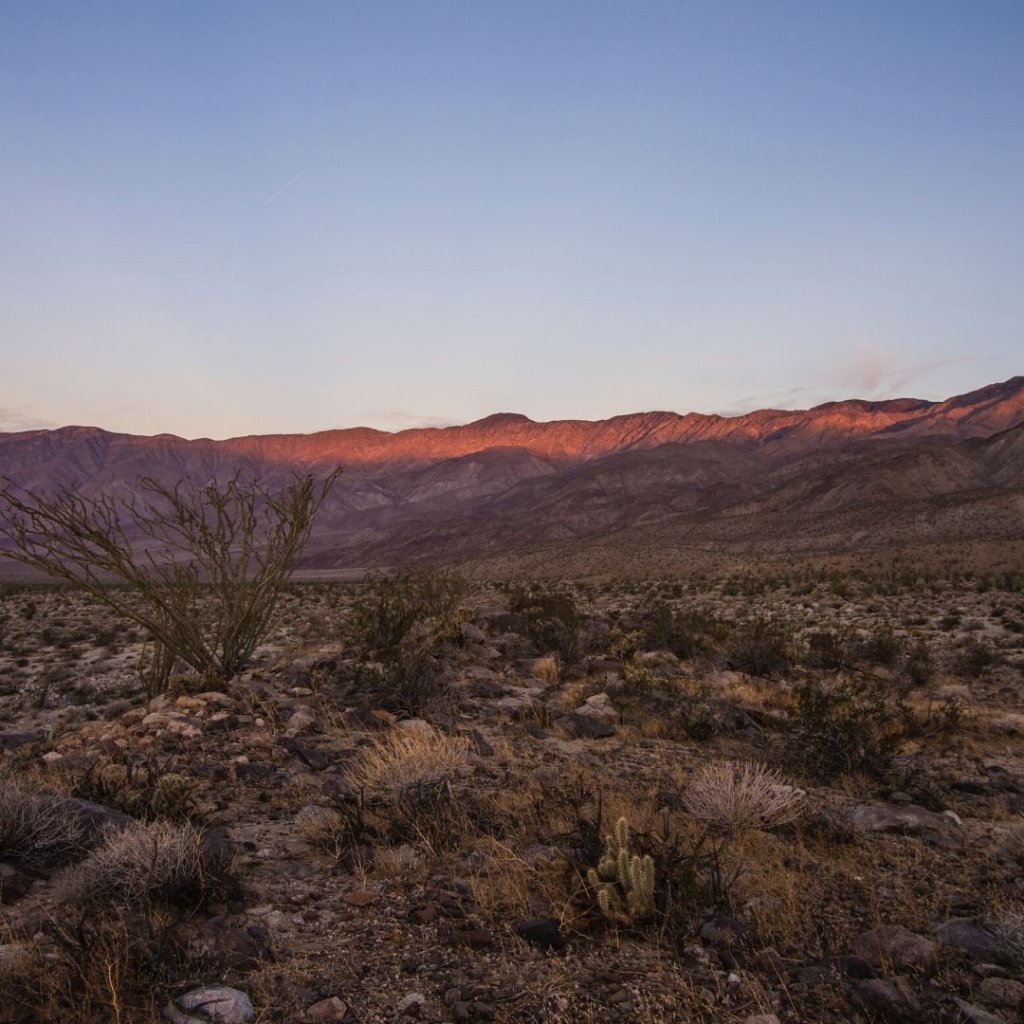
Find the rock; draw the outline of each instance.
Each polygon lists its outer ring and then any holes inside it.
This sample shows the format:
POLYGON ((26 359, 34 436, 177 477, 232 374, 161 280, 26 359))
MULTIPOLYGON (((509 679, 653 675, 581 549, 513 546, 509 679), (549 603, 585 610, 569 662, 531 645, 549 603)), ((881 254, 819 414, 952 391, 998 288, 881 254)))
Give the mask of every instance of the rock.
POLYGON ((132 819, 122 812, 90 801, 74 798, 66 798, 59 801, 62 807, 76 816, 92 830, 98 833, 109 829, 120 830, 131 824, 132 819))
POLYGON ((478 626, 470 622, 464 622, 461 627, 461 631, 463 638, 471 642, 482 643, 486 642, 487 637, 483 630, 478 626))
POLYGON ((929 830, 935 831, 950 828, 961 823, 958 818, 950 812, 936 813, 915 805, 894 806, 890 805, 856 805, 847 812, 848 819, 854 827, 868 832, 897 833, 916 835, 929 830))
POLYGON ((595 739, 615 736, 616 730, 614 725, 596 718, 575 713, 570 713, 557 718, 557 724, 573 737, 580 739, 595 739))
POLYGON ((875 968, 890 967, 898 969, 914 968, 920 970, 931 970, 936 964, 937 943, 898 925, 891 925, 865 932, 853 941, 853 952, 875 968))
POLYGON ((494 938, 490 931, 484 928, 474 928, 457 934, 455 940, 459 943, 475 949, 485 949, 494 946, 494 938))
POLYGON ((1024 1005, 1024 984, 1015 979, 998 977, 988 977, 981 982, 976 991, 977 996, 985 1005, 1007 1010, 1016 1011, 1024 1005))
POLYGON ((729 916, 722 915, 713 918, 706 922, 701 929, 701 938, 712 946, 719 949, 731 949, 740 947, 746 942, 748 935, 748 930, 741 922, 729 916))
POLYGON ((336 996, 332 996, 320 1000, 307 1008, 305 1012, 306 1019, 310 1021, 318 1021, 335 1022, 342 1021, 348 1013, 348 1005, 342 1000, 336 996))
POLYGON ((920 1005, 913 987, 905 977, 896 977, 889 979, 871 979, 857 982, 851 990, 851 998, 854 1003, 868 1010, 879 1014, 883 1020, 911 1024, 920 1020, 920 1005))
POLYGON ((953 1020, 961 1024, 1006 1024, 1005 1019, 977 1006, 955 997, 955 1001, 958 1011, 953 1020))
POLYGON ((418 1016, 425 1002, 425 996, 417 992, 410 992, 403 997, 396 1006, 396 1010, 401 1014, 412 1016, 418 1016))
POLYGON ((293 737, 285 736, 278 740, 278 745, 296 756, 309 767, 316 771, 321 771, 328 767, 331 760, 325 752, 293 737))
POLYGON ((181 936, 193 951, 217 962, 221 968, 236 970, 248 970, 254 968, 264 961, 274 959, 269 937, 263 929, 253 924, 244 928, 231 924, 221 917, 214 917, 197 924, 183 927, 181 936))
POLYGON ((174 1024, 207 1024, 211 1022, 218 1024, 245 1024, 255 1017, 255 1011, 247 995, 239 990, 224 986, 195 989, 173 1000, 163 1011, 163 1016, 174 1024))
POLYGON ((288 720, 287 726, 285 732, 286 737, 293 738, 303 733, 312 731, 315 725, 315 716, 311 709, 301 706, 296 709, 288 720))
POLYGON ((746 1017, 745 1024, 780 1024, 779 1018, 774 1014, 760 1014, 746 1017))
POLYGON ((558 920, 551 918, 541 918, 521 922, 516 929, 518 935, 526 941, 543 949, 563 949, 566 943, 560 931, 560 926, 558 920))
POLYGON ((976 960, 1004 964, 1011 964, 1013 960, 1012 954, 1006 944, 988 923, 978 918, 962 918, 949 921, 937 926, 936 932, 939 942, 943 945, 957 950, 976 960))
POLYGON ((618 721, 619 715, 607 693, 600 693, 587 698, 583 705, 575 709, 573 714, 595 719, 599 721, 613 724, 618 721))
POLYGON ((32 886, 32 879, 21 872, 11 864, 0 862, 0 905, 12 903, 26 894, 32 886))
POLYGON ((30 744, 43 741, 47 735, 44 729, 26 731, 0 731, 0 751, 13 751, 30 744))

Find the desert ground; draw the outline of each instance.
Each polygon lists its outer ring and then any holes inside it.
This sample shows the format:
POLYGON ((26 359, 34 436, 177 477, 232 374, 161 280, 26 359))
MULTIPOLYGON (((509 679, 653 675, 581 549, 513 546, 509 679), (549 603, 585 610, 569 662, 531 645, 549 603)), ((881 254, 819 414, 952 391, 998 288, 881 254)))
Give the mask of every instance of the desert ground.
POLYGON ((146 693, 147 646, 140 630, 71 589, 9 583, 0 600, 0 1021, 267 1021, 713 1022, 720 1024, 1024 1021, 1024 575, 974 558, 934 563, 772 566, 770 573, 719 572, 628 582, 470 580, 444 570, 369 582, 293 582, 250 669, 217 686, 178 666, 167 693, 146 693))

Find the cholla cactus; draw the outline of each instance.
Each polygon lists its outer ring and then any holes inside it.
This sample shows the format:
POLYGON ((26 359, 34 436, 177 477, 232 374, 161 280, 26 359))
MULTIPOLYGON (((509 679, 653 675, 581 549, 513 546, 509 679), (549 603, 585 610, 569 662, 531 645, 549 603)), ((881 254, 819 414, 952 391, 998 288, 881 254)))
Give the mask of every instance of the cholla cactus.
POLYGON ((654 863, 649 855, 629 854, 629 830, 626 817, 618 820, 613 834, 606 835, 604 853, 596 868, 591 868, 588 873, 589 884, 596 891, 599 908, 608 919, 625 923, 636 923, 654 916, 654 863))

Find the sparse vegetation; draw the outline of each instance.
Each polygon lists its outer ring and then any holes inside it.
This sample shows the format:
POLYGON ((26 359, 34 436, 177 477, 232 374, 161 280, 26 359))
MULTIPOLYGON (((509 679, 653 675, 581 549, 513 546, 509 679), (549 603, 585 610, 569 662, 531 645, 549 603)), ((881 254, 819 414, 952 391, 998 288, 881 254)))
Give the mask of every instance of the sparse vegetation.
POLYGON ((150 691, 165 689, 176 657, 206 680, 229 680, 245 666, 264 635, 280 594, 309 535, 313 519, 337 477, 336 472, 318 484, 309 474, 277 494, 237 475, 224 484, 213 482, 201 487, 185 480, 172 487, 148 477, 138 482, 139 496, 120 499, 108 493, 92 498, 65 490, 52 497, 18 487, 9 479, 0 494, 0 536, 8 542, 2 554, 83 590, 144 629, 156 648, 151 664, 150 691))

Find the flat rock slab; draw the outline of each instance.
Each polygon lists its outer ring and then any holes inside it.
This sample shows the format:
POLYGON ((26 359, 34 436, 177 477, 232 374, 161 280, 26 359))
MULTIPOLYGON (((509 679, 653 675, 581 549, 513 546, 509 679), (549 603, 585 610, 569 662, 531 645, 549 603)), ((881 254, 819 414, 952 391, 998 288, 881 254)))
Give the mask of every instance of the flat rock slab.
POLYGON ((569 713, 558 718, 556 724, 565 730, 570 736, 580 739, 596 739, 614 736, 616 732, 615 726, 609 722, 576 713, 569 713))
POLYGON ((919 834, 923 832, 950 829, 959 824, 959 819, 949 812, 937 813, 915 805, 864 805, 853 806, 847 813, 848 819, 853 826, 864 831, 884 833, 919 834))
POLYGON ((47 734, 43 729, 26 731, 0 731, 0 751, 14 751, 24 746, 43 741, 47 734))
POLYGON ((936 927, 936 935, 941 945, 955 949, 978 961, 1008 965, 1012 964, 1013 958, 1011 950, 991 925, 979 918, 955 918, 936 927))
POLYGON ((875 968, 894 967, 898 969, 910 968, 929 970, 935 966, 938 943, 898 925, 890 925, 866 932, 854 939, 853 952, 875 968))
POLYGON ((955 1001, 958 1010, 958 1014, 955 1020, 964 1024, 1007 1024, 1004 1018, 956 997, 955 1001))

